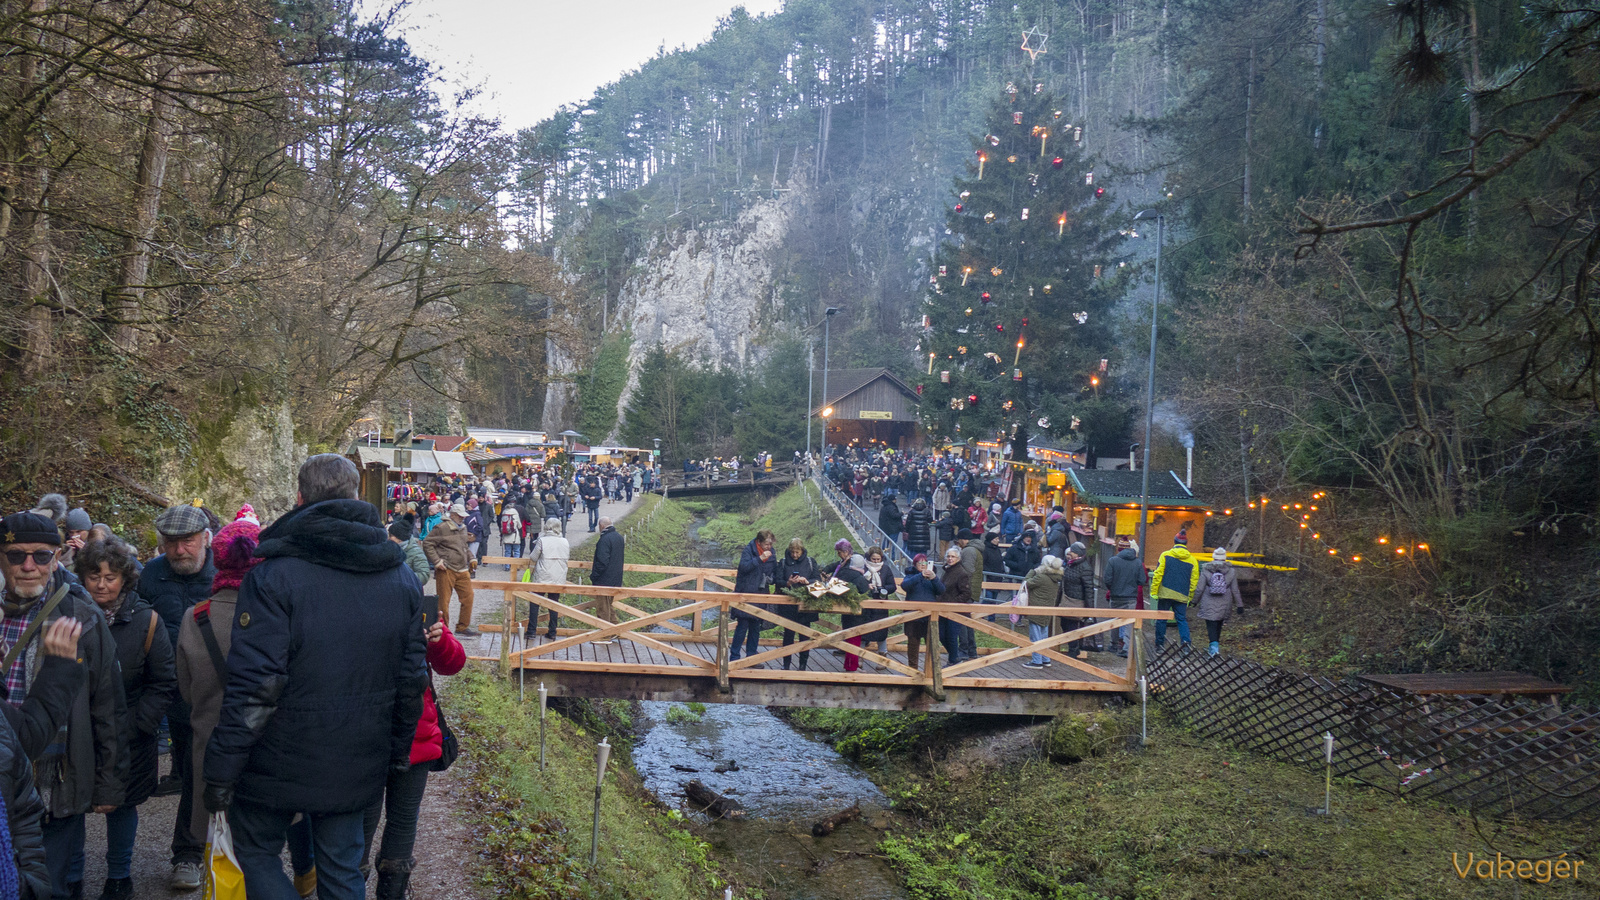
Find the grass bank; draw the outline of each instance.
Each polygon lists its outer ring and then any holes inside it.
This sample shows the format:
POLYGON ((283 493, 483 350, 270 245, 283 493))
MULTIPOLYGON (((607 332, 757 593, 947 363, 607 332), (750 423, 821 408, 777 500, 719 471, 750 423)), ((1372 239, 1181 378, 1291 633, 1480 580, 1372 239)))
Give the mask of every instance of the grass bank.
POLYGON ((1430 804, 1403 802, 1381 792, 1336 782, 1333 817, 1312 815, 1324 796, 1322 778, 1298 768, 1202 741, 1161 717, 1154 718, 1151 744, 1142 752, 1128 752, 1125 737, 1135 726, 1126 713, 1080 718, 1066 727, 984 732, 983 724, 911 714, 807 711, 795 721, 830 730, 842 747, 865 761, 877 760, 875 775, 911 824, 884 839, 881 848, 904 877, 911 896, 923 900, 1050 898, 1056 900, 1175 898, 1434 900, 1438 898, 1519 897, 1525 889, 1562 897, 1597 896, 1600 880, 1590 861, 1577 881, 1552 879, 1549 884, 1458 875, 1468 855, 1536 860, 1559 857, 1594 861, 1600 850, 1593 828, 1477 819, 1430 804), (1051 759, 1080 758, 1065 766, 1051 759))
POLYGON ((723 512, 710 519, 699 531, 700 539, 717 543, 726 553, 735 554, 761 530, 771 530, 776 538, 778 551, 782 552, 793 538, 801 538, 811 556, 823 560, 832 560, 832 547, 838 540, 849 537, 848 531, 832 512, 814 485, 808 481, 788 488, 768 501, 759 504, 745 512, 723 512), (813 503, 824 512, 820 525, 811 512, 813 503))
MULTIPOLYGON (((625 540, 625 562, 629 564, 667 566, 697 565, 698 561, 689 542, 688 529, 694 518, 689 509, 680 502, 662 499, 659 495, 646 494, 632 512, 614 524, 625 540)), ((636 586, 658 580, 663 576, 648 573, 624 573, 625 585, 636 586)), ((596 543, 591 541, 571 553, 574 560, 592 561, 596 543)))
POLYGON ((699 900, 719 895, 722 882, 709 860, 709 846, 684 829, 681 816, 648 796, 624 754, 610 763, 602 803, 599 866, 591 872, 588 862, 597 745, 600 735, 553 712, 547 718, 547 769, 539 772, 538 705, 530 690, 528 703, 519 704, 515 684, 498 680, 480 670, 470 669, 450 680, 445 702, 463 746, 459 764, 470 793, 468 806, 479 840, 486 885, 493 896, 522 900, 699 900))

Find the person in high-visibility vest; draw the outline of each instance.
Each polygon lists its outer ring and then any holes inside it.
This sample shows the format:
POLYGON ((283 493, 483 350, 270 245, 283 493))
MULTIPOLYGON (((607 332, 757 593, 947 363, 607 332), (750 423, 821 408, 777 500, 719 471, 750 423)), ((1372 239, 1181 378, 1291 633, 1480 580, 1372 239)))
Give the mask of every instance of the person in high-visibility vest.
MULTIPOLYGON (((1157 601, 1159 611, 1173 611, 1183 651, 1188 651, 1191 646, 1187 609, 1190 600, 1194 595, 1200 581, 1200 566, 1188 549, 1186 530, 1180 530, 1174 540, 1174 547, 1161 555, 1150 581, 1151 592, 1157 601)), ((1164 646, 1168 622, 1158 619, 1155 628, 1155 649, 1158 654, 1164 646)))

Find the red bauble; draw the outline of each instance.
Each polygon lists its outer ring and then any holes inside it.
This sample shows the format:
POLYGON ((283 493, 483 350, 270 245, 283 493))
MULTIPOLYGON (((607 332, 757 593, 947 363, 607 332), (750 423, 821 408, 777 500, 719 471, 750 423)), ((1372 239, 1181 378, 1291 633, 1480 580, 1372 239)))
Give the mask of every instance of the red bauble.
POLYGON ((1004 332, 1004 327, 1003 323, 997 323, 995 327, 996 327, 997 332, 1004 332))
POLYGON ((1052 167, 1055 169, 1061 169, 1064 164, 1064 159, 1058 156, 1052 159, 1052 167))
POLYGON ((916 394, 919 396, 923 395, 924 386, 921 384, 917 384, 915 387, 916 394))
POLYGON ((1024 317, 1021 321, 1021 325, 1025 328, 1028 324, 1028 319, 1024 317))
POLYGON ((1098 198, 1104 196, 1105 192, 1105 187, 1096 187, 1095 192, 1095 196, 1098 198))
POLYGON ((970 394, 967 398, 968 407, 976 407, 979 403, 979 396, 976 394, 970 394))
POLYGON ((960 212, 964 209, 962 204, 956 204, 954 208, 955 212, 960 212))
POLYGON ((983 292, 980 297, 981 301, 986 304, 992 302, 992 298, 990 292, 983 292))

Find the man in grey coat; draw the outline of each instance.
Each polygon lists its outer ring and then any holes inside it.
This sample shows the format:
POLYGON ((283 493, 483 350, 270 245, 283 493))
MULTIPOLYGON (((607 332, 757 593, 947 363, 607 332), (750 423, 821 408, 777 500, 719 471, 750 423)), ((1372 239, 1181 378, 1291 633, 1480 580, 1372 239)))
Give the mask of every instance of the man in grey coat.
MULTIPOLYGON (((1107 592, 1109 607, 1116 609, 1133 609, 1139 588, 1147 583, 1147 574, 1135 545, 1125 540, 1118 539, 1119 552, 1107 563, 1103 577, 1107 592)), ((1117 631, 1116 651, 1120 657, 1127 657, 1131 639, 1131 626, 1122 626, 1117 631)))

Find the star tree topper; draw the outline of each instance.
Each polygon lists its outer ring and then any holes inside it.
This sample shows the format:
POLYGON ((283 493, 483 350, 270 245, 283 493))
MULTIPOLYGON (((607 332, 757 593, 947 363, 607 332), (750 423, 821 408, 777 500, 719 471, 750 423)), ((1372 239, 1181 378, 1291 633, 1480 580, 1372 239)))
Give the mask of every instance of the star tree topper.
POLYGON ((1023 38, 1021 49, 1029 53, 1031 61, 1036 61, 1038 55, 1047 52, 1046 47, 1049 35, 1041 31, 1035 26, 1022 32, 1023 38))

